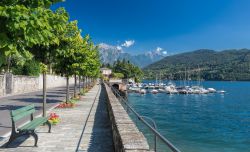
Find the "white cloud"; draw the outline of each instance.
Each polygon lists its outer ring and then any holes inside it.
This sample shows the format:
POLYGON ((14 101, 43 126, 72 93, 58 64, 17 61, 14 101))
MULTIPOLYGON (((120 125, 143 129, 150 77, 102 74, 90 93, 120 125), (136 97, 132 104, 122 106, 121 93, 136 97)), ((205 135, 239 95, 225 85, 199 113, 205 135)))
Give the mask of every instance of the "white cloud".
POLYGON ((163 49, 161 47, 157 47, 156 50, 158 52, 162 51, 163 49))
POLYGON ((101 43, 97 46, 99 46, 99 48, 107 50, 108 49, 114 49, 116 47, 105 43, 101 43))
POLYGON ((118 49, 116 50, 122 50, 122 47, 120 46, 115 47, 118 49))
POLYGON ((105 50, 116 50, 120 52, 123 52, 123 48, 119 45, 116 46, 104 43, 100 43, 98 46, 100 49, 105 50))
POLYGON ((168 54, 168 52, 163 49, 164 48, 158 47, 153 50, 148 52, 146 52, 146 54, 153 55, 163 55, 164 56, 168 54))
POLYGON ((129 47, 133 45, 134 45, 135 41, 133 40, 126 40, 121 46, 129 48, 127 47, 129 47))

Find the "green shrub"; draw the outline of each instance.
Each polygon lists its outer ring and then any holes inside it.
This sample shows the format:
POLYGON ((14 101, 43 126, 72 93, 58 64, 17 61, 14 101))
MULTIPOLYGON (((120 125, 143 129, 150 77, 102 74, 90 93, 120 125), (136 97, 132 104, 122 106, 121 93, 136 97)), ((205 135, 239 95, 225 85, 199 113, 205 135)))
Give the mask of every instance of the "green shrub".
POLYGON ((112 76, 115 78, 120 78, 120 79, 124 78, 124 74, 122 73, 112 73, 112 76))
POLYGON ((23 69, 23 73, 24 75, 35 76, 39 76, 40 72, 40 66, 39 62, 33 60, 29 60, 31 61, 28 61, 24 64, 23 69))
POLYGON ((40 72, 40 67, 39 62, 32 60, 28 60, 30 61, 26 61, 23 66, 17 65, 12 68, 12 71, 14 75, 22 75, 35 76, 39 76, 40 72))

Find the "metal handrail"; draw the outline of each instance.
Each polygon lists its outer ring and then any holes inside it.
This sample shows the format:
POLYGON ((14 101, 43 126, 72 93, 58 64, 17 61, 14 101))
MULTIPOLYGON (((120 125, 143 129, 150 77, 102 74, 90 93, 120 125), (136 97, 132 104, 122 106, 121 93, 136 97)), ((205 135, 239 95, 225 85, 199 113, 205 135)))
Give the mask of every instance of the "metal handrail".
MULTIPOLYGON (((152 118, 145 116, 141 116, 141 118, 145 118, 151 121, 155 130, 157 130, 157 126, 155 122, 152 118)), ((154 146, 155 152, 157 151, 157 137, 158 136, 154 135, 155 136, 154 141, 154 146)))
POLYGON ((124 101, 124 98, 120 96, 119 92, 115 88, 111 86, 111 89, 116 97, 118 96, 119 98, 117 99, 121 99, 126 106, 134 113, 139 120, 141 120, 141 122, 143 122, 154 134, 155 135, 165 144, 167 145, 169 149, 171 149, 172 152, 182 152, 176 147, 168 140, 163 136, 143 118, 144 117, 146 116, 140 116, 126 101, 125 99, 124 101))

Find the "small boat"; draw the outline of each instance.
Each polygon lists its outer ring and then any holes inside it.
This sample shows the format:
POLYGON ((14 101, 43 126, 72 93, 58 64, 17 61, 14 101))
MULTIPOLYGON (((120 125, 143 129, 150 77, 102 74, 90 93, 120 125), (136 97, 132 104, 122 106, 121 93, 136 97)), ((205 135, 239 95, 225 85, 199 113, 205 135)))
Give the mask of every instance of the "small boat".
POLYGON ((208 89, 209 93, 215 93, 217 91, 213 88, 208 88, 207 91, 208 89))
POLYGON ((136 87, 132 87, 134 86, 130 87, 129 87, 128 91, 131 92, 138 92, 136 93, 140 92, 140 89, 142 88, 136 87))
POLYGON ((204 88, 200 88, 201 94, 208 94, 210 92, 204 88))
POLYGON ((145 89, 141 89, 140 92, 140 94, 146 94, 146 90, 145 89))
POLYGON ((178 87, 177 90, 179 94, 188 94, 188 92, 187 88, 183 87, 178 87))
POLYGON ((165 93, 167 91, 163 89, 159 89, 157 90, 161 93, 165 93))
POLYGON ((226 91, 222 90, 220 90, 216 92, 223 94, 227 92, 226 91))
POLYGON ((169 85, 165 87, 166 93, 169 94, 174 94, 178 93, 177 89, 176 88, 173 84, 169 84, 169 85))
POLYGON ((153 94, 157 94, 159 92, 155 89, 154 89, 150 92, 153 94))

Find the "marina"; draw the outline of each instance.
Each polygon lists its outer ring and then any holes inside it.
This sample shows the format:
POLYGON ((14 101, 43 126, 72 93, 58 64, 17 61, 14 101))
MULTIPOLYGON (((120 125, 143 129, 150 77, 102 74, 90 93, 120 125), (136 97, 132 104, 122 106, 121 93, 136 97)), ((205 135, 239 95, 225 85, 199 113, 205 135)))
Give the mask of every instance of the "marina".
POLYGON ((188 85, 181 85, 181 83, 182 82, 178 81, 179 85, 176 85, 174 82, 170 81, 165 81, 168 83, 150 83, 152 82, 146 83, 148 82, 142 83, 131 83, 127 85, 128 91, 129 92, 131 92, 143 94, 149 93, 156 94, 160 93, 173 94, 204 94, 219 93, 223 94, 227 92, 224 90, 216 90, 215 88, 211 88, 211 87, 206 88, 201 85, 197 85, 197 82, 193 81, 190 83, 189 81, 190 86, 188 85))
MULTIPOLYGON (((249 152, 250 148, 249 144, 250 138, 249 131, 250 133, 250 124, 249 126, 250 115, 249 111, 250 107, 250 98, 249 96, 250 82, 234 82, 226 81, 222 82, 216 81, 204 81, 203 84, 204 88, 215 88, 218 90, 226 90, 226 93, 191 94, 185 95, 179 94, 169 94, 163 93, 153 94, 149 92, 143 95, 136 93, 128 93, 128 103, 141 115, 146 116, 154 120, 158 130, 161 134, 169 140, 182 151, 189 152, 249 152)), ((138 123, 138 127, 143 131, 152 147, 154 143, 154 136, 144 127, 138 123)), ((175 81, 175 82, 178 86, 182 83, 179 81, 175 81)), ((147 81, 143 83, 151 83, 147 81)), ((161 146, 160 142, 157 146, 161 146)))

